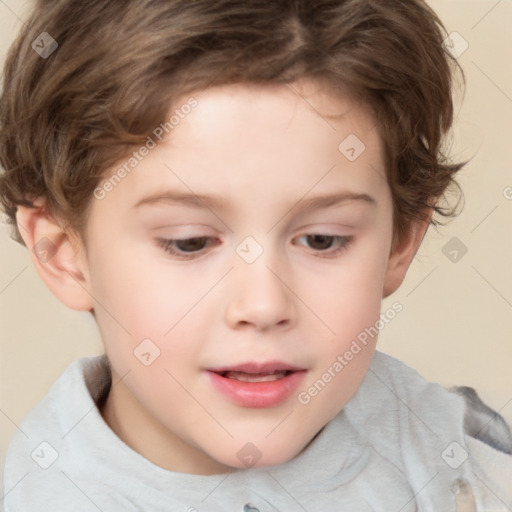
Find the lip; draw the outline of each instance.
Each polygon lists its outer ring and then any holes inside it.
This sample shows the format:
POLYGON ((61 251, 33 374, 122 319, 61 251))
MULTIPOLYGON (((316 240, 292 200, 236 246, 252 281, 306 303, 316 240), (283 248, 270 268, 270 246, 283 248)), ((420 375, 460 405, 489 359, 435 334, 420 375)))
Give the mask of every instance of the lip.
POLYGON ((278 361, 262 362, 249 362, 237 365, 209 368, 207 372, 214 388, 235 404, 246 408, 268 408, 276 406, 288 399, 297 388, 306 374, 307 370, 278 361), (222 376, 221 374, 227 372, 241 372, 251 374, 268 374, 280 371, 285 371, 289 372, 286 376, 272 381, 252 382, 240 381, 222 376))
POLYGON ((256 374, 257 373, 270 373, 278 371, 300 371, 305 369, 299 367, 290 365, 287 363, 279 361, 269 361, 267 362, 247 362, 235 365, 210 368, 208 368, 208 371, 219 373, 228 371, 250 373, 256 374))

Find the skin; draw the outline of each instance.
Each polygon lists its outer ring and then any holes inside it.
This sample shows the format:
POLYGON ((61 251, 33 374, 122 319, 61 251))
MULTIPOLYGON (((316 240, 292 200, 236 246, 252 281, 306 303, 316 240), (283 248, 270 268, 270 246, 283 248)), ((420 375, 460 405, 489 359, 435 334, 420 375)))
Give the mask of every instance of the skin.
MULTIPOLYGON (((18 221, 28 248, 45 236, 55 244, 58 252, 46 263, 33 256, 35 267, 52 292, 70 308, 94 312, 113 373, 113 386, 101 414, 120 439, 156 465, 171 470, 196 474, 222 473, 244 465, 236 454, 249 441, 262 453, 257 466, 280 464, 296 456, 351 399, 367 372, 376 343, 375 337, 307 405, 298 402, 298 393, 308 389, 350 346, 359 333, 379 320, 382 299, 399 287, 424 234, 427 222, 412 223, 410 233, 392 249, 392 197, 385 176, 382 144, 370 114, 348 97, 336 97, 317 83, 303 82, 287 86, 258 87, 234 85, 212 88, 193 94, 199 105, 102 200, 92 199, 87 224, 87 245, 45 213, 43 199, 33 208, 19 207, 18 221), (301 384, 288 400, 268 409, 237 406, 213 388, 204 369, 247 362, 279 360, 308 370, 301 384), (140 200, 166 190, 221 196, 221 204, 206 209, 162 200, 135 207, 140 200), (192 247, 194 258, 187 260, 165 251, 156 240, 184 238, 212 237, 216 244, 192 247), (348 191, 371 196, 375 203, 353 199, 333 206, 300 212, 302 204, 313 197, 348 191), (349 134, 355 134, 367 147, 352 163, 337 148, 349 134), (248 235, 254 238, 264 251, 253 263, 246 263, 235 250, 248 235), (132 352, 147 338, 160 349, 160 356, 147 367, 132 352), (314 234, 352 238, 349 244, 336 253, 342 239, 328 238, 319 243, 314 234)), ((104 173, 108 179, 123 162, 104 173)))

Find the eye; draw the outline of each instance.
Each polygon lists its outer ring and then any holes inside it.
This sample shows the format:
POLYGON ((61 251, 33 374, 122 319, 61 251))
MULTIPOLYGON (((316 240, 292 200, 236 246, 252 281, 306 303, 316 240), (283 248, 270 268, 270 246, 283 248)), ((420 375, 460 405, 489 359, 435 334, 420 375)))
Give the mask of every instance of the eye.
POLYGON ((299 240, 304 239, 306 240, 308 245, 317 252, 320 257, 330 257, 335 256, 347 249, 352 241, 353 237, 351 236, 328 235, 322 234, 308 234, 299 237, 299 240))
MULTIPOLYGON (((220 242, 210 237, 193 237, 182 239, 168 239, 160 238, 156 239, 159 246, 166 252, 181 259, 188 260, 199 257, 209 247, 218 245, 220 242)), ((297 238, 300 240, 305 239, 310 247, 316 252, 318 257, 333 257, 346 250, 352 241, 353 236, 345 236, 318 234, 307 234, 297 238)))
POLYGON ((168 239, 158 238, 157 241, 158 245, 166 252, 184 259, 191 259, 200 255, 204 249, 212 245, 219 245, 216 243, 212 243, 213 237, 192 237, 194 238, 178 239, 168 239))

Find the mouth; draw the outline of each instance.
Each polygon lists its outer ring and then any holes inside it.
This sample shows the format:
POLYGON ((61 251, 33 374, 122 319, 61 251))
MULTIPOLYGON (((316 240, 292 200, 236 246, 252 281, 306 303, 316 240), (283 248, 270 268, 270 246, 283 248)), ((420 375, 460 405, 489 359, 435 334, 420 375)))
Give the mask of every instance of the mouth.
POLYGON ((246 363, 234 366, 207 369, 214 388, 237 405, 245 407, 259 408, 275 406, 289 398, 302 380, 306 373, 306 369, 289 365, 281 362, 269 362, 265 363, 246 363))
POLYGON ((244 382, 265 382, 272 381, 284 378, 292 373, 306 370, 280 361, 270 361, 261 363, 253 362, 249 362, 231 366, 212 368, 208 370, 217 374, 224 378, 232 379, 244 382))
POLYGON ((270 373, 249 373, 238 371, 229 371, 217 373, 222 377, 239 381, 244 382, 266 382, 278 380, 283 378, 292 373, 292 371, 286 370, 282 371, 277 371, 270 373))

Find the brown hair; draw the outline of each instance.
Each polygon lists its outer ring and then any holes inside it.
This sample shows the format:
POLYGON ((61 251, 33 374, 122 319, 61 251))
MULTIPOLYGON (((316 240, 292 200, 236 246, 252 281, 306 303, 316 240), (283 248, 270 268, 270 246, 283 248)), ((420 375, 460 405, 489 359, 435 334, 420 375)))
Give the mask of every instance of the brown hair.
POLYGON ((177 97, 209 86, 233 83, 280 84, 306 77, 325 81, 338 91, 348 90, 372 109, 386 152, 387 177, 394 201, 394 239, 400 239, 412 221, 434 211, 444 216, 455 216, 455 208, 443 207, 439 203, 451 183, 459 190, 453 176, 464 164, 449 164, 441 148, 453 119, 452 73, 457 64, 441 47, 446 32, 437 16, 422 0, 94 0, 40 0, 10 50, 4 69, 3 93, 0 102, 0 164, 5 171, 0 177, 0 202, 14 228, 13 237, 22 243, 15 221, 16 205, 28 205, 39 196, 45 198, 49 212, 83 235, 88 207, 103 173, 135 145, 143 144, 157 125, 164 121, 171 102, 177 97), (31 46, 44 31, 58 42, 58 48, 44 59, 31 46))

